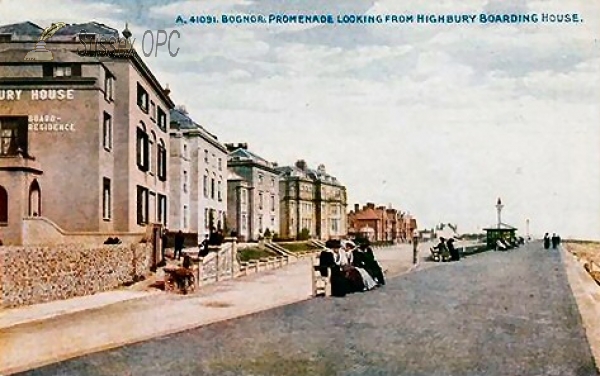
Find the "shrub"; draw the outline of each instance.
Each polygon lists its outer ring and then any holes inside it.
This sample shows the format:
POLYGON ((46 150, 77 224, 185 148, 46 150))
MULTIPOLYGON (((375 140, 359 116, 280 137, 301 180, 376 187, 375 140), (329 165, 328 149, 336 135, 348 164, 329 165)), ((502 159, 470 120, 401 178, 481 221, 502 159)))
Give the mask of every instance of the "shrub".
POLYGON ((310 232, 307 228, 303 228, 300 232, 297 237, 298 240, 303 241, 308 240, 310 237, 310 232))

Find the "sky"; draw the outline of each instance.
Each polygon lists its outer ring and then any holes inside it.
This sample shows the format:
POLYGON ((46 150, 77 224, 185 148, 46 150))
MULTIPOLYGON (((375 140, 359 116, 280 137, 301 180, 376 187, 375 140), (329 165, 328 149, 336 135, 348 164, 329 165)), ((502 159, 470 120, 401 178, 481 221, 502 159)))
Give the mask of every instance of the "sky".
POLYGON ((531 235, 557 232, 564 238, 600 239, 600 47, 598 40, 600 1, 527 0, 417 1, 379 0, 334 1, 226 0, 174 1, 59 0, 27 1, 0 0, 0 25, 30 20, 44 28, 53 22, 80 23, 95 20, 122 31, 127 21, 140 51, 144 30, 179 30, 181 39, 173 39, 173 49, 180 48, 176 57, 163 48, 157 55, 143 58, 161 83, 170 87, 172 99, 223 142, 248 142, 250 150, 280 165, 290 165, 302 158, 312 167, 322 164, 348 188, 349 211, 355 203, 389 205, 415 215, 421 228, 430 228, 439 223, 457 223, 459 233, 476 232, 496 222, 496 200, 500 197, 504 204, 502 220, 525 233, 528 219, 531 235), (264 14, 480 14, 579 13, 582 23, 491 24, 273 25, 174 25, 177 15, 264 14))

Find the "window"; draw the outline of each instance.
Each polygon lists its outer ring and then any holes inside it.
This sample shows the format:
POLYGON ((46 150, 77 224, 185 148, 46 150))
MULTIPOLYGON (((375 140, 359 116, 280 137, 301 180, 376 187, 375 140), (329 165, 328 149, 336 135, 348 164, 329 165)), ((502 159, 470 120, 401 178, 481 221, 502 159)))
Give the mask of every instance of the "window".
POLYGON ((7 224, 8 222, 8 195, 6 189, 2 186, 0 186, 0 224, 7 224))
POLYGON ((110 151, 112 147, 112 117, 106 112, 104 112, 103 125, 103 145, 106 150, 110 151))
POLYGON ((150 117, 152 121, 152 122, 156 123, 156 106, 154 101, 150 101, 150 117))
POLYGON ((218 201, 222 201, 222 195, 221 191, 222 187, 222 183, 220 180, 218 183, 218 192, 217 190, 218 197, 218 201))
POLYGON ((215 179, 213 178, 211 178, 211 199, 214 199, 215 197, 215 179))
POLYGON ((208 150, 204 150, 204 155, 205 153, 204 159, 205 163, 208 163, 209 161, 209 155, 208 150))
POLYGON ((167 154, 166 147, 164 142, 161 138, 159 141, 158 148, 158 157, 157 155, 158 161, 158 167, 157 165, 158 170, 157 172, 159 180, 164 181, 168 180, 167 179, 167 154))
POLYGON ((104 88, 104 96, 105 100, 110 101, 113 99, 113 78, 109 71, 105 69, 104 88))
POLYGON ((0 155, 9 156, 13 156, 17 155, 20 149, 24 155, 28 155, 28 120, 27 116, 11 117, 4 117, 0 116, 0 155))
POLYGON ((103 219, 106 220, 110 220, 111 218, 111 182, 109 178, 104 177, 103 180, 103 200, 102 198, 103 206, 103 219))
POLYGON ((275 196, 273 195, 271 195, 271 211, 275 212, 275 196))
POLYGON ((259 232, 262 233, 263 231, 263 216, 261 215, 259 215, 258 220, 258 224, 259 232))
POLYGON ((205 175, 203 178, 203 193, 205 198, 208 198, 208 176, 205 175))
POLYGON ((247 192, 245 189, 241 191, 241 203, 242 205, 246 205, 247 196, 247 192))
POLYGON ((144 225, 148 223, 149 202, 148 199, 149 193, 148 189, 137 185, 137 221, 138 225, 144 225))
POLYGON ((138 82, 137 87, 137 103, 141 110, 148 114, 148 94, 138 82))
POLYGON ((271 217, 271 227, 273 228, 277 227, 275 225, 275 217, 271 217))
POLYGON ((72 75, 71 67, 69 66, 55 66, 53 72, 53 76, 56 77, 68 77, 72 75))
POLYGON ((259 194, 259 209, 263 210, 263 194, 261 191, 259 194))
POLYGON ((220 157, 218 160, 218 170, 221 171, 222 171, 222 160, 220 157))
POLYGON ((185 143, 183 146, 183 157, 186 158, 187 158, 187 146, 185 143))
POLYGON ((263 182, 263 175, 261 174, 258 175, 259 184, 262 184, 263 182))
POLYGON ((158 125, 163 132, 166 132, 167 130, 167 118, 166 113, 162 110, 160 106, 158 106, 157 109, 157 115, 158 125))
POLYGON ((205 208, 204 215, 204 225, 205 229, 208 229, 209 225, 209 209, 207 208, 205 208))
POLYGON ((29 196, 29 216, 33 216, 36 217, 41 215, 41 192, 39 184, 36 178, 30 185, 29 196))
POLYGON ((185 205, 183 207, 183 227, 186 228, 188 227, 188 207, 189 206, 185 205))
POLYGON ((137 165, 141 171, 148 171, 149 163, 148 152, 149 142, 149 138, 146 132, 146 126, 141 122, 137 129, 137 165))
POLYGON ((152 130, 151 135, 151 136, 148 141, 148 171, 152 174, 156 173, 157 164, 158 160, 158 148, 155 154, 155 151, 154 153, 156 142, 156 136, 154 132, 152 130))
POLYGON ((158 194, 158 222, 161 223, 166 226, 167 224, 167 199, 166 195, 158 194))
POLYGON ((187 193, 188 179, 188 175, 187 171, 184 171, 183 174, 183 192, 186 193, 187 193))
POLYGON ((241 219, 241 226, 242 230, 246 230, 247 226, 247 218, 245 214, 242 214, 241 219))

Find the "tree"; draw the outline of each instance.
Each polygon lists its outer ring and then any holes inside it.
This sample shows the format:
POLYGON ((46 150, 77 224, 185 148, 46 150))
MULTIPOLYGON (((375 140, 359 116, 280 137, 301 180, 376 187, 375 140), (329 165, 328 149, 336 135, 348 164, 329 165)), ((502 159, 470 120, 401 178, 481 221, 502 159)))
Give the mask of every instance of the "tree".
POLYGON ((308 240, 310 237, 310 232, 307 228, 303 228, 300 232, 297 237, 298 240, 308 240))

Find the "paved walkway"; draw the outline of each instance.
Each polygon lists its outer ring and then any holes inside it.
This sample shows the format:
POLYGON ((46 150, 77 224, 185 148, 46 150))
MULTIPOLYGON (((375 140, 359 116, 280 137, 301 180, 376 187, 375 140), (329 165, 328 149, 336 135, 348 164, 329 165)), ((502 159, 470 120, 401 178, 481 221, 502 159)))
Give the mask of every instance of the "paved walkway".
POLYGON ((538 242, 506 252, 486 252, 452 263, 391 279, 385 287, 367 293, 350 295, 345 298, 325 298, 306 301, 150 341, 91 355, 32 371, 26 375, 263 375, 291 376, 314 375, 484 375, 520 376, 536 375, 577 376, 598 375, 562 261, 559 250, 544 251, 538 242))
MULTIPOLYGON (((85 297, 10 310, 0 311, 0 374, 7 374, 32 368, 86 354, 170 334, 280 306, 309 299, 311 292, 310 259, 302 259, 286 267, 204 287, 194 294, 186 296, 165 293, 160 291, 141 291, 121 290, 85 297)), ((407 271, 412 265, 412 252, 409 244, 376 250, 378 258, 389 274, 397 274, 407 271)))

